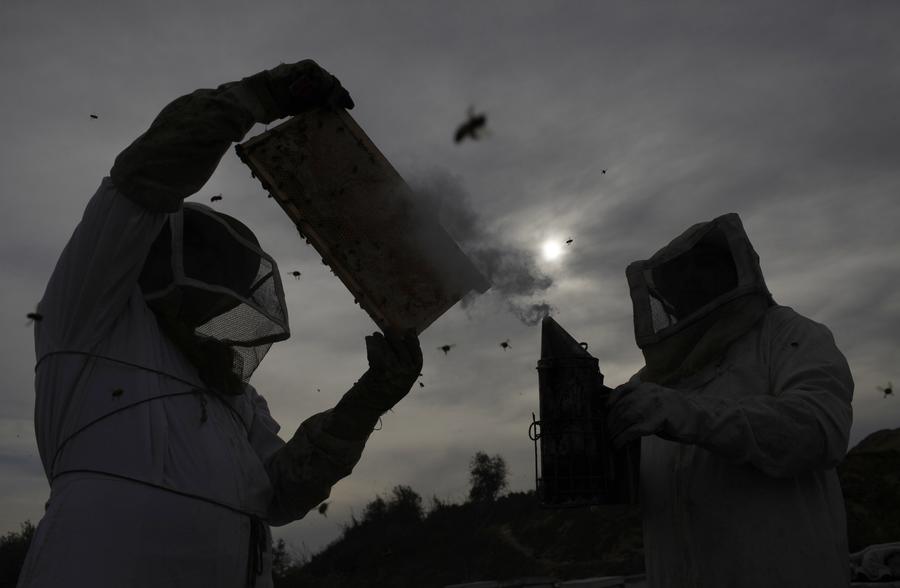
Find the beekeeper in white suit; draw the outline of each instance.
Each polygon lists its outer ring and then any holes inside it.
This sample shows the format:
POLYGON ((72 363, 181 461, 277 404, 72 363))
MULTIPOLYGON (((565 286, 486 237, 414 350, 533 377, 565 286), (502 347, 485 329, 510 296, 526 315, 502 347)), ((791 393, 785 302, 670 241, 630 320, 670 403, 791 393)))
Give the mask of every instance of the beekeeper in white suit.
POLYGON ((246 382, 272 343, 289 337, 288 319, 278 268, 244 224, 204 206, 181 202, 205 185, 224 153, 253 126, 319 106, 353 107, 352 99, 334 77, 309 60, 278 67, 218 88, 198 90, 169 103, 140 138, 122 152, 94 195, 59 260, 37 309, 44 319, 36 324, 36 432, 40 454, 52 490, 45 514, 39 524, 19 580, 19 587, 235 587, 272 585, 270 527, 296 520, 329 496, 331 486, 352 471, 379 416, 406 395, 420 372, 423 357, 414 333, 378 333, 365 339, 370 368, 332 410, 312 416, 285 444, 263 398, 246 382))
POLYGON ((758 588, 780 586, 825 588, 849 586, 849 571, 845 508, 835 467, 845 455, 852 418, 851 403, 853 384, 849 367, 826 327, 772 301, 754 251, 736 214, 729 214, 693 226, 649 259, 631 264, 626 271, 633 303, 636 340, 647 362, 643 369, 611 395, 609 423, 616 445, 641 437, 641 500, 647 580, 652 588, 758 588))

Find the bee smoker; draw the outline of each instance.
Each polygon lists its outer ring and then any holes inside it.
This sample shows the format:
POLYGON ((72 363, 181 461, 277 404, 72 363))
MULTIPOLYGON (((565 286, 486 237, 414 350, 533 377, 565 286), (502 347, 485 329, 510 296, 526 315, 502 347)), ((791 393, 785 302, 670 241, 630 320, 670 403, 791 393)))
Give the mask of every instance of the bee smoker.
POLYGON ((621 450, 616 450, 610 440, 606 423, 608 411, 606 405, 611 389, 604 385, 597 359, 588 353, 585 344, 580 344, 552 318, 546 316, 542 322, 541 357, 537 365, 539 384, 539 420, 534 418, 528 433, 535 445, 535 470, 537 493, 542 506, 556 508, 593 505, 638 504, 639 461, 640 449, 639 441, 630 442, 621 450))

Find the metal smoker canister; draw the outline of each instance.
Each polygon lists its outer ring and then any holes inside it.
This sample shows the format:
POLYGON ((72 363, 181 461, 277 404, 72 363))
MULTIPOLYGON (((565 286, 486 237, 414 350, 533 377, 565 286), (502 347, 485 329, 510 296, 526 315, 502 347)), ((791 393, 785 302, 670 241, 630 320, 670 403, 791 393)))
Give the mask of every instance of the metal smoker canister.
POLYGON ((596 504, 636 504, 638 500, 639 442, 631 442, 621 450, 616 450, 609 440, 606 421, 607 413, 606 403, 611 390, 604 385, 597 358, 593 357, 552 318, 546 316, 542 323, 541 357, 538 364, 540 418, 532 424, 531 437, 535 441, 537 490, 541 505, 548 507, 569 507, 596 504), (540 456, 538 468, 538 444, 540 456))

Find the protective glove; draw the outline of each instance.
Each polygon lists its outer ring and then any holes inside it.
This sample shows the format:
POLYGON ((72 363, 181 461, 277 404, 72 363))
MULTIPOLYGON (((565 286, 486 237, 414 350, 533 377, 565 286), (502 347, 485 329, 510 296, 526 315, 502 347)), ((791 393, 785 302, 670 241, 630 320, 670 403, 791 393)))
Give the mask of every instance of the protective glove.
POLYGON ((307 59, 291 64, 282 64, 244 79, 241 83, 254 94, 262 110, 259 122, 267 124, 277 119, 301 113, 322 106, 351 109, 355 106, 352 98, 336 77, 320 67, 315 61, 307 59))
POLYGON ((357 439, 368 435, 377 422, 379 417, 406 396, 421 372, 423 361, 419 340, 412 329, 402 334, 392 330, 386 330, 385 335, 377 332, 365 338, 369 368, 359 381, 347 392, 332 411, 330 422, 326 427, 327 432, 342 439, 357 439))
POLYGON ((612 442, 617 449, 621 449, 625 444, 642 436, 657 435, 665 439, 682 442, 692 442, 696 432, 696 420, 692 408, 692 403, 685 392, 650 383, 646 383, 635 379, 618 387, 611 393, 607 404, 609 411, 607 422, 612 442))
POLYGON ((371 400, 384 411, 389 410, 407 394, 419 376, 422 368, 423 358, 418 338, 412 329, 402 333, 387 329, 385 336, 378 332, 365 338, 369 365, 368 373, 383 384, 378 394, 371 395, 371 400))

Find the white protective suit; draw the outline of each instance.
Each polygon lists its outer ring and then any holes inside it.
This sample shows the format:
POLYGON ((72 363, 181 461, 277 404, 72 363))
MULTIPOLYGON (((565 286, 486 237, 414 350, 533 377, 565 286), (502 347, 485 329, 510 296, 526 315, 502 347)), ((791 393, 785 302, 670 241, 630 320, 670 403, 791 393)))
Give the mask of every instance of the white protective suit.
POLYGON ((208 390, 195 368, 163 334, 137 283, 148 250, 170 214, 206 181, 226 149, 252 127, 258 106, 237 83, 213 90, 199 90, 170 104, 149 131, 120 157, 110 177, 104 179, 58 261, 38 309, 44 320, 36 323, 35 426, 39 450, 51 489, 46 512, 39 524, 19 580, 19 588, 228 587, 271 586, 271 524, 282 525, 299 518, 327 497, 333 484, 351 472, 363 449, 366 429, 349 441, 327 432, 333 410, 308 418, 286 445, 263 397, 247 384, 244 394, 224 395, 208 390), (129 187, 125 194, 116 179, 129 187))
MULTIPOLYGON (((668 334, 663 329, 654 335, 648 327, 652 310, 646 303, 649 280, 651 296, 655 291, 648 270, 694 247, 704 231, 714 228, 726 234, 737 266, 737 285, 742 292, 705 306, 702 314, 712 318, 705 335, 685 336, 699 353, 689 350, 677 356, 697 366, 688 373, 653 378, 661 387, 646 383, 645 417, 655 410, 661 415, 653 426, 654 434, 641 438, 641 496, 647 581, 652 588, 691 588, 846 587, 849 583, 847 535, 843 497, 835 467, 845 456, 852 418, 851 403, 853 383, 848 365, 827 328, 771 301, 754 253, 735 213, 693 227, 647 261, 633 263, 628 271, 634 303, 637 338, 648 357, 646 341, 665 342, 668 334), (759 306, 729 307, 728 298, 736 304, 755 296, 759 306)), ((648 379, 646 367, 633 378, 631 385, 648 379)))

